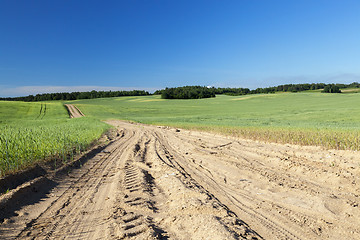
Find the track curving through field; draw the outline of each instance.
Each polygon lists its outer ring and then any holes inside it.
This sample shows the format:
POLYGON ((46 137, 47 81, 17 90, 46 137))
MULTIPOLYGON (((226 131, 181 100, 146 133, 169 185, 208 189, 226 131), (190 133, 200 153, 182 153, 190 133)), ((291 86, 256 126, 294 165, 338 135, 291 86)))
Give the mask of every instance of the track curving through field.
POLYGON ((359 174, 358 153, 346 151, 325 150, 315 147, 304 147, 275 144, 269 144, 205 133, 128 123, 119 121, 108 121, 118 128, 119 138, 87 162, 80 168, 71 170, 67 176, 56 179, 57 186, 40 201, 30 206, 24 206, 12 217, 0 224, 0 237, 5 239, 190 239, 358 239, 360 235, 358 224, 360 218, 359 205, 359 174))
POLYGON ((86 116, 81 112, 81 110, 79 108, 72 104, 65 104, 63 105, 67 108, 69 115, 70 118, 77 118, 86 116))

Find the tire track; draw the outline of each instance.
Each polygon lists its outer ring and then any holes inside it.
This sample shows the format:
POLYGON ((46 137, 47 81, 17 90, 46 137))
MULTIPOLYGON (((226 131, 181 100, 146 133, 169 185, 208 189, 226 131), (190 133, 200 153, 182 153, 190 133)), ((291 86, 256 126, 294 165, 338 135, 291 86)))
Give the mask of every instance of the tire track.
POLYGON ((157 145, 156 152, 158 157, 167 165, 178 170, 182 175, 184 180, 184 184, 191 188, 197 188, 201 192, 206 194, 210 199, 214 199, 218 208, 222 208, 227 212, 227 216, 219 220, 227 229, 233 233, 235 237, 246 238, 251 237, 254 239, 261 238, 258 234, 249 227, 246 223, 239 219, 238 219, 237 215, 233 212, 217 198, 217 196, 213 194, 197 182, 187 170, 184 170, 188 168, 181 165, 180 161, 181 157, 171 147, 161 135, 161 134, 155 132, 154 134, 157 140, 157 145), (229 223, 227 218, 232 218, 232 224, 229 223))
MULTIPOLYGON (((302 239, 333 238, 333 235, 328 233, 334 230, 334 224, 337 223, 336 228, 339 237, 349 231, 353 234, 359 234, 352 222, 347 222, 346 227, 352 230, 342 230, 343 221, 338 221, 336 216, 344 213, 337 209, 347 209, 350 213, 344 216, 359 216, 358 211, 349 207, 355 202, 359 201, 358 195, 350 193, 344 196, 344 192, 340 191, 345 185, 325 185, 322 179, 318 181, 316 177, 336 177, 338 173, 319 161, 312 158, 310 154, 327 155, 325 151, 305 152, 301 149, 277 144, 262 144, 250 141, 244 141, 240 142, 233 138, 230 145, 228 137, 219 138, 211 134, 197 134, 191 133, 181 134, 169 130, 165 140, 172 140, 167 144, 174 149, 169 152, 178 152, 177 160, 189 169, 193 177, 203 183, 212 192, 221 197, 222 201, 247 221, 254 228, 268 238, 302 239), (286 201, 282 201, 283 197, 276 200, 274 196, 283 194, 284 189, 289 192, 286 201), (225 172, 240 173, 239 180, 225 172), (252 179, 266 183, 259 189, 259 183, 254 184, 252 179), (313 211, 312 206, 317 207, 319 212, 313 211), (260 191, 254 195, 253 190, 260 191), (343 195, 345 199, 339 199, 343 195)), ((349 170, 340 169, 348 176, 340 178, 346 180, 350 192, 358 191, 353 187, 356 182, 355 174, 351 174, 349 170)))
POLYGON ((360 220, 357 170, 355 165, 358 154, 344 155, 350 153, 336 151, 322 152, 317 149, 305 152, 299 147, 263 143, 218 136, 212 134, 157 127, 114 121, 112 123, 124 134, 80 168, 74 169, 67 176, 54 179, 59 185, 44 198, 44 205, 40 202, 33 206, 24 207, 17 216, 0 223, 0 233, 10 234, 0 236, 4 239, 52 239, 247 239, 357 239, 360 234, 357 224, 360 220), (330 153, 336 154, 336 166, 330 166, 322 160, 330 153), (23 221, 26 211, 30 212, 34 219, 23 221), (11 235, 11 226, 19 226, 16 236, 11 235))
MULTIPOLYGON (((75 181, 71 182, 67 189, 36 219, 31 222, 27 226, 17 237, 23 239, 35 237, 39 239, 46 239, 55 238, 68 231, 71 232, 76 232, 84 230, 90 231, 88 230, 94 226, 82 226, 79 224, 83 223, 82 218, 88 213, 89 205, 93 203, 95 196, 98 191, 100 186, 111 173, 110 169, 114 167, 113 159, 117 158, 121 155, 121 151, 127 147, 126 143, 126 139, 119 141, 114 142, 113 147, 111 144, 99 157, 99 154, 95 157, 93 165, 78 177, 75 181), (60 232, 60 234, 54 236, 54 232, 60 232), (61 229, 59 230, 59 225, 61 229)), ((129 139, 131 137, 124 137, 129 139)), ((96 208, 94 210, 96 213, 96 208)))
MULTIPOLYGON (((213 175, 210 170, 207 169, 200 165, 193 164, 194 161, 189 161, 183 158, 179 153, 175 153, 177 159, 186 166, 192 166, 188 168, 192 175, 197 177, 203 183, 207 183, 205 186, 210 189, 209 192, 219 193, 219 195, 224 202, 230 202, 227 205, 233 206, 241 216, 247 215, 255 223, 270 232, 271 232, 272 238, 281 239, 302 239, 300 234, 294 229, 291 231, 285 228, 281 224, 276 222, 276 217, 270 215, 266 216, 252 207, 256 201, 256 199, 241 193, 241 190, 233 191, 229 187, 225 187, 214 180, 213 175), (244 204, 247 202, 251 204, 244 204), (203 171, 205 168, 206 172, 203 171)), ((218 160, 223 161, 230 162, 236 165, 237 168, 251 170, 255 172, 260 172, 268 170, 266 167, 258 169, 254 168, 255 159, 248 160, 244 157, 238 155, 237 159, 244 159, 245 164, 240 165, 236 160, 228 160, 234 157, 227 154, 222 154, 218 160)), ((171 148, 170 144, 163 141, 162 145, 171 148)), ((213 155, 211 151, 207 151, 208 155, 213 155)), ((202 142, 201 144, 201 148, 206 148, 202 142)), ((184 145, 184 140, 182 137, 181 141, 184 145)), ((257 164, 263 166, 262 162, 257 164)), ((170 152, 176 152, 174 149, 170 152)), ((226 146, 231 144, 223 144, 226 146)), ((202 150, 198 152, 204 153, 202 150)), ((166 141, 166 139, 162 140, 166 141)))
MULTIPOLYGON (((63 105, 67 108, 69 115, 70 118, 75 118, 84 117, 85 115, 81 112, 79 108, 72 104, 65 104, 63 105)), ((46 107, 46 105, 44 106, 46 107)), ((46 110, 46 108, 44 109, 46 110)))
POLYGON ((123 237, 130 238, 136 238, 147 239, 152 238, 161 239, 166 238, 166 232, 154 223, 151 215, 157 212, 156 202, 153 199, 154 195, 153 188, 155 188, 152 175, 147 171, 141 168, 136 164, 140 163, 145 165, 145 158, 148 147, 147 147, 151 140, 144 134, 143 134, 135 145, 132 153, 125 162, 123 184, 124 188, 123 195, 124 209, 128 209, 127 210, 122 218, 123 237))

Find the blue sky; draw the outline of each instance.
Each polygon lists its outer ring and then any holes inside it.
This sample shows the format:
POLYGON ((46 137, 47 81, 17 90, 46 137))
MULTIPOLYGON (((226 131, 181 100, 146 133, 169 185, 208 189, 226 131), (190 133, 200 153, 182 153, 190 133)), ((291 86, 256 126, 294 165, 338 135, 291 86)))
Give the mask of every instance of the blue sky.
POLYGON ((257 88, 289 83, 318 82, 329 82, 348 83, 360 80, 360 1, 342 0, 259 0, 215 1, 130 0, 126 1, 36 0, 0 0, 0 96, 18 96, 45 92, 132 89, 143 89, 150 90, 187 85, 203 85, 257 88))

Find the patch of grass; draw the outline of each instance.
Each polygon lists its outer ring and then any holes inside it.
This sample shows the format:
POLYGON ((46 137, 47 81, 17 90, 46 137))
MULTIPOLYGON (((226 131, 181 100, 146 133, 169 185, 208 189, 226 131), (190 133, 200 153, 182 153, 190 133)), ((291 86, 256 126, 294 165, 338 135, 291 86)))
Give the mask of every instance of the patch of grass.
POLYGON ((0 127, 0 176, 13 172, 33 164, 38 161, 50 158, 56 158, 65 161, 74 154, 87 148, 91 142, 100 137, 101 135, 109 126, 92 118, 69 119, 68 115, 66 110, 61 102, 26 103, 22 102, 0 102, 0 114, 1 118, 0 127))

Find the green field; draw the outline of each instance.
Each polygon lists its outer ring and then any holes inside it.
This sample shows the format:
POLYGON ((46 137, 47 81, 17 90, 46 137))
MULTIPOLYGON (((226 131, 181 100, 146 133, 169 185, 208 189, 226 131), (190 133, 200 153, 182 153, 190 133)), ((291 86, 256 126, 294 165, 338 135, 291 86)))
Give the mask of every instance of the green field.
POLYGON ((265 127, 287 129, 299 128, 304 129, 324 129, 355 130, 360 129, 360 106, 358 103, 360 99, 360 95, 356 94, 334 94, 312 93, 281 93, 277 94, 234 96, 219 95, 215 98, 202 99, 196 100, 165 100, 157 96, 129 97, 85 100, 80 100, 72 101, 72 103, 78 106, 87 116, 91 116, 99 119, 124 119, 153 124, 159 124, 179 126, 214 126, 237 127, 265 127))
POLYGON ((219 95, 215 98, 191 100, 165 100, 157 96, 125 97, 70 101, 66 102, 55 101, 46 103, 47 108, 45 116, 40 114, 41 104, 45 105, 45 102, 28 103, 20 102, 0 102, 0 142, 1 146, 0 159, 0 168, 3 174, 40 159, 67 154, 79 148, 84 148, 93 140, 99 137, 108 127, 99 120, 120 119, 150 124, 163 125, 208 131, 266 141, 285 143, 293 143, 307 145, 318 145, 328 148, 360 150, 360 98, 360 94, 355 93, 339 94, 329 94, 309 92, 301 93, 283 93, 256 95, 234 96, 219 95), (77 105, 87 117, 79 119, 69 119, 63 103, 69 103, 77 105))
POLYGON ((320 145, 328 148, 349 149, 360 149, 360 115, 359 94, 329 94, 304 92, 306 93, 286 93, 234 96, 219 95, 215 98, 195 100, 163 100, 160 96, 126 97, 110 99, 79 100, 72 102, 80 107, 86 115, 99 119, 124 119, 143 123, 164 125, 218 132, 237 136, 241 136, 254 139, 285 143, 294 143, 308 145, 320 145))
POLYGON ((16 102, 0 102, 0 176, 8 173, 13 172, 30 165, 37 161, 42 160, 49 159, 50 157, 65 161, 72 157, 75 153, 83 150, 87 148, 91 142, 98 138, 109 126, 93 118, 73 119, 69 119, 67 111, 61 102, 53 102, 38 102, 34 103, 16 102))

